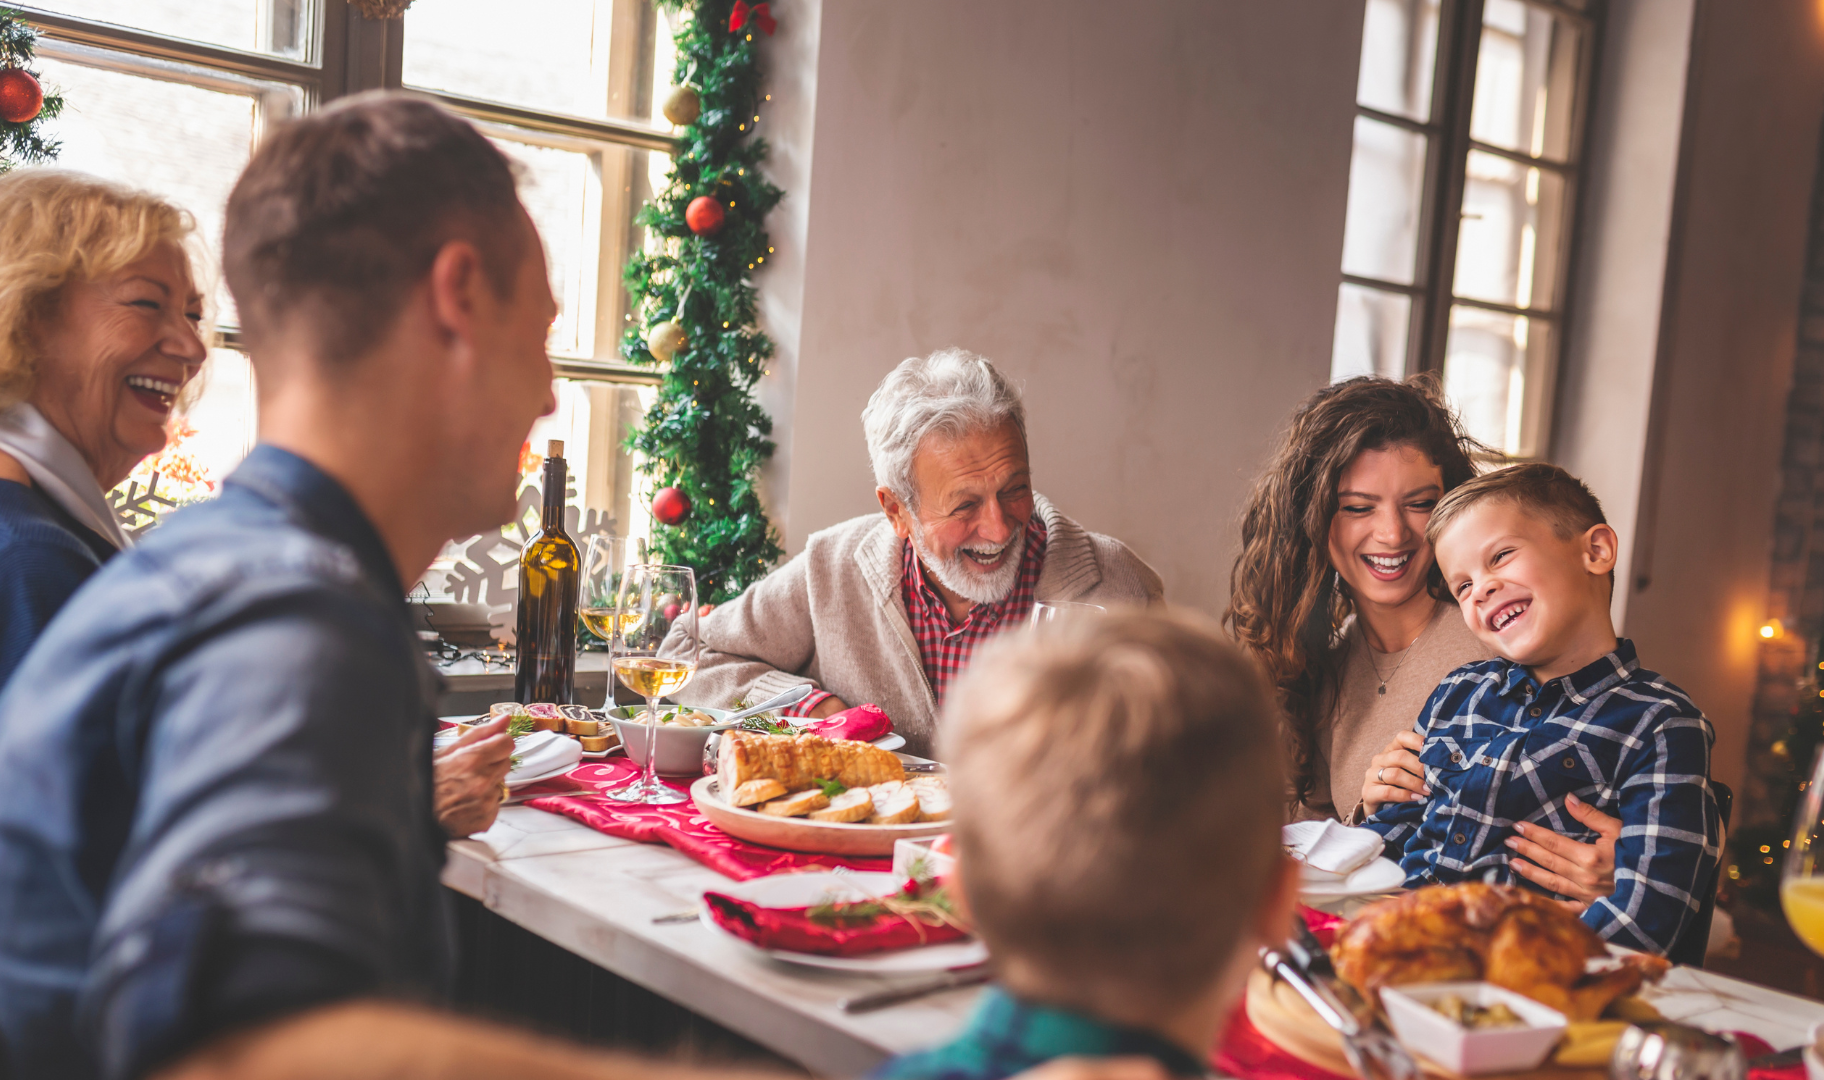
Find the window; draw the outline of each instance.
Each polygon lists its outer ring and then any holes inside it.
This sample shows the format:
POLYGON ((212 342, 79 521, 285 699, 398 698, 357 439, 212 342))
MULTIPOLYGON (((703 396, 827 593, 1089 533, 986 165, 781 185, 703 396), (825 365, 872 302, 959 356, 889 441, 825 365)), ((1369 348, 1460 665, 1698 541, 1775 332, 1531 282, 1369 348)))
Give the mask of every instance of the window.
MULTIPOLYGON (((561 313, 550 338, 560 408, 535 426, 521 460, 528 478, 536 481, 546 439, 564 438, 575 485, 570 499, 583 524, 631 535, 647 531, 634 461, 622 445, 650 403, 656 378, 615 359, 621 327, 628 318, 619 269, 644 237, 633 216, 669 168, 670 131, 656 115, 672 70, 671 34, 650 0, 548 0, 509 19, 484 0, 439 0, 414 6, 400 24, 354 18, 345 0, 59 0, 24 12, 43 31, 38 62, 45 83, 64 92, 69 104, 52 132, 64 145, 58 164, 161 193, 196 216, 205 274, 216 274, 223 207, 235 180, 268 125, 359 90, 403 84, 433 95, 472 120, 523 166, 521 194, 543 237, 561 313)), ((225 287, 207 285, 223 346, 212 351, 195 396, 165 452, 146 461, 113 497, 130 530, 149 528, 169 508, 208 497, 256 441, 252 370, 238 348, 235 314, 225 287)), ((434 586, 457 562, 452 550, 426 582, 434 586)))
POLYGON ((1554 379, 1562 345, 1565 287, 1599 0, 1367 0, 1332 368, 1333 379, 1371 373, 1395 376, 1426 370, 1441 372, 1445 390, 1474 436, 1509 457, 1535 457, 1546 444, 1554 379))

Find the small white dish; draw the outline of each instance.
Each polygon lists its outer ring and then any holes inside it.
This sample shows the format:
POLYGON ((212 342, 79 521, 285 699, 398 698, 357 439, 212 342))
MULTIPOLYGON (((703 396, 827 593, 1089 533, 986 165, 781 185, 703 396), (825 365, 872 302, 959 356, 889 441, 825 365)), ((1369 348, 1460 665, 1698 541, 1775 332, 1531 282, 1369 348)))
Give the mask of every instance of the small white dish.
MULTIPOLYGON (((986 946, 976 939, 902 949, 856 957, 839 957, 762 948, 731 934, 715 922, 706 904, 700 911, 700 922, 713 934, 749 950, 788 963, 831 970, 867 974, 902 974, 935 972, 981 964, 989 958, 986 946)), ((809 907, 824 903, 863 900, 894 894, 900 887, 898 879, 891 873, 806 871, 753 879, 716 891, 761 906, 784 908, 809 907)))
POLYGON ((1368 895, 1395 891, 1404 887, 1405 875, 1396 862, 1381 857, 1340 880, 1335 875, 1307 876, 1301 873, 1300 894, 1304 897, 1325 897, 1329 898, 1368 895))
POLYGON ((906 745, 905 737, 897 733, 889 733, 889 734, 873 741, 873 745, 884 750, 895 751, 906 745))
POLYGON ((1379 993, 1395 1035, 1407 1049, 1423 1056, 1454 1073, 1465 1076, 1528 1070, 1541 1064, 1562 1035, 1568 1022, 1562 1014, 1515 992, 1484 982, 1436 982, 1384 988, 1379 993), (1466 1002, 1483 1008, 1502 1002, 1524 1021, 1526 1026, 1472 1030, 1463 1027, 1431 1008, 1431 1003, 1453 994, 1466 1002))
POLYGON ((1808 1080, 1824 1080, 1824 1056, 1820 1056, 1820 1040, 1824 1038, 1824 1023, 1815 1024, 1809 1029, 1802 1057, 1808 1080))

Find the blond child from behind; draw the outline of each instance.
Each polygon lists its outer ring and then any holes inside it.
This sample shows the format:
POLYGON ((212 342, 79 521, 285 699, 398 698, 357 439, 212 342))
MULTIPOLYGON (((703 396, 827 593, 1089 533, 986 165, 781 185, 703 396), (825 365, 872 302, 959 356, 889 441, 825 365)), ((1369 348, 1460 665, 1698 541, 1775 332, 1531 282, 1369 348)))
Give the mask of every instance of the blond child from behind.
POLYGON ((1285 938, 1297 882, 1280 844, 1283 780, 1273 702, 1255 669, 1206 622, 1182 614, 1122 613, 1056 624, 1045 632, 1006 634, 978 659, 948 700, 940 750, 950 769, 959 884, 967 910, 994 957, 1000 984, 988 990, 963 1034, 944 1046, 888 1062, 877 1077, 994 1080, 1056 1057, 1138 1055, 1154 1059, 1175 1075, 1204 1075, 1210 1049, 1263 943, 1285 938))
POLYGON ((1707 776, 1714 729, 1683 691, 1639 663, 1632 642, 1616 637, 1609 612, 1618 539, 1589 488, 1557 466, 1535 462, 1499 470, 1467 481, 1438 502, 1426 529, 1445 583, 1471 631, 1499 656, 1459 668, 1440 683, 1418 720, 1428 799, 1385 805, 1365 824, 1382 833, 1407 874, 1408 886, 1469 880, 1525 884, 1512 868, 1513 849, 1536 828, 1593 843, 1599 837, 1570 811, 1574 799, 1620 819, 1613 893, 1582 908, 1584 921, 1618 945, 1664 954, 1695 926, 1704 892, 1715 889, 1721 826, 1707 776))

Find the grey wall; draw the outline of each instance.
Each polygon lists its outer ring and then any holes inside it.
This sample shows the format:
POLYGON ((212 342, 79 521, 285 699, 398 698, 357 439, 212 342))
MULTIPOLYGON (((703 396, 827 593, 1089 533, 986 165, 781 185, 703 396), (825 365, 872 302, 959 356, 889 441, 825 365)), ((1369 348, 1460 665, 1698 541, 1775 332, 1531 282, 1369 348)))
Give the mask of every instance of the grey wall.
MULTIPOLYGON (((1239 503, 1272 435, 1293 405, 1328 378, 1361 24, 1357 5, 1313 0, 1135 0, 1122 4, 848 0, 822 5, 816 52, 814 151, 807 183, 788 197, 806 205, 801 322, 771 493, 791 551, 813 531, 876 507, 858 416, 877 381, 901 358, 954 344, 984 352, 1025 385, 1037 487, 1090 527, 1124 538, 1164 575, 1169 598, 1217 613, 1225 605, 1239 503)), ((769 394, 787 392, 777 371, 769 394)))

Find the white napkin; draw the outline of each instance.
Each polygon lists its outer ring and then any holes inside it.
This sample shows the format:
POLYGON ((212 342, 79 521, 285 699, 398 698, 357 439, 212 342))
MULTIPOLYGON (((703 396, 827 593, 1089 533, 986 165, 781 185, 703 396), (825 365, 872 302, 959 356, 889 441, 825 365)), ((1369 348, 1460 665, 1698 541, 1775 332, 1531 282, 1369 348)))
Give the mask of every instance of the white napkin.
POLYGON ((520 759, 520 765, 509 773, 506 781, 510 784, 521 778, 539 776, 576 765, 581 761, 581 746, 577 741, 555 731, 538 731, 515 740, 515 753, 520 759))
POLYGON ((130 543, 106 502, 105 496, 77 449, 30 404, 21 403, 0 411, 0 449, 14 457, 32 478, 39 491, 92 531, 120 550, 130 543))
POLYGON ((1385 843, 1379 834, 1369 829, 1345 827, 1332 819, 1291 823, 1282 827, 1282 842, 1295 859, 1303 863, 1306 877, 1344 877, 1365 866, 1381 855, 1385 843))

